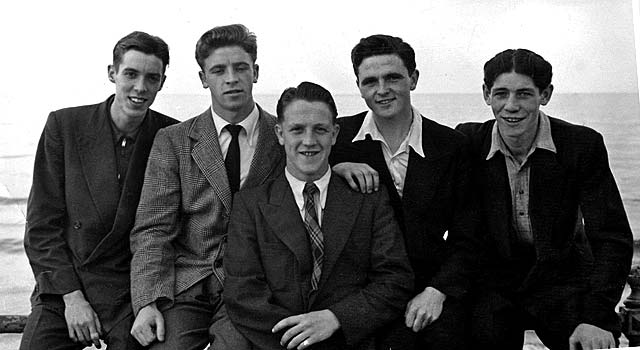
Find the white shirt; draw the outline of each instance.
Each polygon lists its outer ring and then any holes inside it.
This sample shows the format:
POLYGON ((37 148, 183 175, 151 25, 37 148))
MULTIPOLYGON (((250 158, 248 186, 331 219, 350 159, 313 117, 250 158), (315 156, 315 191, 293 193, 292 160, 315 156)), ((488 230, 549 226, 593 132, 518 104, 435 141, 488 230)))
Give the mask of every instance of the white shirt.
POLYGON ((405 179, 408 165, 410 149, 411 148, 419 155, 423 158, 425 157, 422 145, 422 117, 419 111, 414 107, 412 107, 412 122, 409 131, 395 153, 392 154, 389 146, 376 125, 372 112, 368 111, 365 117, 362 125, 352 142, 364 140, 367 134, 375 141, 380 141, 382 150, 385 160, 388 169, 394 182, 395 188, 402 198, 405 179))
MULTIPOLYGON (((238 137, 240 149, 240 186, 242 186, 246 179, 250 169, 258 139, 259 131, 258 125, 259 111, 255 104, 254 107, 247 117, 237 125, 243 126, 238 137)), ((220 148, 223 158, 225 158, 232 138, 231 134, 224 126, 231 124, 215 113, 212 107, 211 108, 214 124, 217 131, 220 148)))
MULTIPOLYGON (((322 216, 326 202, 328 185, 331 177, 331 168, 329 167, 326 173, 322 177, 312 182, 318 187, 319 191, 314 197, 314 201, 316 205, 318 224, 321 228, 322 224, 322 216)), ((301 216, 303 220, 306 212, 304 206, 304 198, 303 193, 306 182, 298 179, 291 174, 287 168, 285 168, 285 175, 291 188, 301 216)))

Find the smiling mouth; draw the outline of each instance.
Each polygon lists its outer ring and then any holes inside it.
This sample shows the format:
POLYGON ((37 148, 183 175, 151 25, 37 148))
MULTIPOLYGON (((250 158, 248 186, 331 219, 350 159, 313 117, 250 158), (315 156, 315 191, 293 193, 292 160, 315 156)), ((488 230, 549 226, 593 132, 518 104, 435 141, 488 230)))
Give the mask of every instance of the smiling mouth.
POLYGON ((502 117, 502 119, 508 123, 517 123, 525 119, 526 118, 510 117, 502 117))
POLYGON ((387 105, 396 100, 394 99, 396 98, 391 98, 389 99, 385 99, 376 101, 377 104, 383 105, 387 105))
POLYGON ((304 156, 309 157, 311 157, 319 153, 319 151, 305 151, 301 152, 298 152, 304 156))
POLYGON ((147 100, 148 99, 138 97, 130 96, 128 98, 132 103, 137 104, 144 104, 147 100))

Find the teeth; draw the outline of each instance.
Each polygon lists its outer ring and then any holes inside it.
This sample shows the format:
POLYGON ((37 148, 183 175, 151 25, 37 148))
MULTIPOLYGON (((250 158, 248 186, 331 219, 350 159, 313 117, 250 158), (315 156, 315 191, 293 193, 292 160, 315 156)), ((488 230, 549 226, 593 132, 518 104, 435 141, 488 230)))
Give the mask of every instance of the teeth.
POLYGON ((143 103, 145 100, 141 98, 134 97, 130 97, 130 101, 131 100, 136 103, 143 103))
POLYGON ((521 120, 520 118, 503 118, 508 122, 517 122, 521 120))

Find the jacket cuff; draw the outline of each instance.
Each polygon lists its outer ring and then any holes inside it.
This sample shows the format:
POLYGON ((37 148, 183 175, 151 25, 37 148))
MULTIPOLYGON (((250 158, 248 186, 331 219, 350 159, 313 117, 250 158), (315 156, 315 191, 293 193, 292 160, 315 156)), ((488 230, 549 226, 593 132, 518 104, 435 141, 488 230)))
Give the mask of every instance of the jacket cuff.
POLYGON ((39 294, 44 294, 63 295, 76 290, 82 290, 82 285, 73 268, 67 268, 54 271, 46 271, 42 272, 36 276, 36 281, 39 294))

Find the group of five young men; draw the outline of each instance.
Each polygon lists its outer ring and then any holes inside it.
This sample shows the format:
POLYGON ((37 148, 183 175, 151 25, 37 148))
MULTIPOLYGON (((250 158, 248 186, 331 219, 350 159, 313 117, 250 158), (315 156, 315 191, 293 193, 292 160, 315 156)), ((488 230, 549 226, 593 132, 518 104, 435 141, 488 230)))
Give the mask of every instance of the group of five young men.
POLYGON ((30 314, 20 349, 78 349, 104 341, 110 349, 201 349, 210 344, 211 349, 522 349, 524 329, 534 329, 550 349, 590 349, 614 347, 621 332, 614 310, 624 285, 632 254, 632 234, 608 162, 602 136, 593 130, 550 117, 538 109, 552 97, 551 65, 536 53, 523 49, 502 51, 485 64, 483 94, 496 120, 461 124, 454 130, 426 118, 410 103, 419 78, 413 49, 399 38, 380 34, 364 38, 351 51, 357 86, 369 111, 340 119, 332 94, 317 84, 306 82, 282 92, 273 117, 254 102, 252 88, 258 79, 256 36, 240 24, 209 29, 197 42, 196 55, 201 83, 211 93, 211 108, 182 123, 149 109, 164 82, 169 55, 166 42, 142 32, 133 32, 117 42, 107 76, 116 86, 116 93, 100 104, 51 112, 38 146, 27 212, 25 246, 36 280, 30 314))

